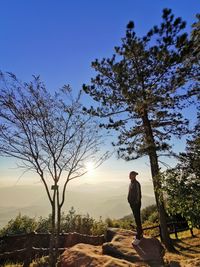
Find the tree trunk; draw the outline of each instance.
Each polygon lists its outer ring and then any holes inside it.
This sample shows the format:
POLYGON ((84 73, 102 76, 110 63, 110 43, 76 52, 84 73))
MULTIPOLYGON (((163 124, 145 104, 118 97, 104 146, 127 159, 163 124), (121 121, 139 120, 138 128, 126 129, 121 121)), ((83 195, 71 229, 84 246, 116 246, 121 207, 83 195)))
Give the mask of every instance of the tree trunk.
POLYGON ((161 189, 161 185, 159 173, 159 168, 156 151, 152 151, 149 155, 151 170, 154 188, 155 197, 158 210, 161 229, 161 237, 164 244, 168 251, 173 252, 175 251, 171 240, 169 234, 167 226, 166 213, 164 205, 163 196, 161 189))
POLYGON ((56 199, 55 197, 56 193, 56 189, 54 188, 53 198, 52 205, 52 211, 51 222, 51 226, 52 230, 51 228, 50 245, 50 265, 51 267, 55 267, 56 265, 55 251, 55 240, 56 224, 56 199))
POLYGON ((60 229, 61 217, 61 209, 59 201, 59 188, 57 187, 56 197, 57 197, 57 222, 56 232, 55 243, 55 257, 58 258, 58 252, 60 238, 59 240, 60 233, 60 229))
POLYGON ((146 139, 146 143, 148 151, 149 160, 150 160, 151 171, 153 183, 156 202, 158 210, 160 223, 161 231, 161 237, 164 244, 167 250, 171 252, 174 252, 175 250, 173 246, 172 242, 170 238, 167 226, 166 214, 164 204, 163 198, 162 189, 159 173, 159 168, 157 152, 153 134, 150 122, 148 116, 147 112, 144 111, 144 114, 142 118, 143 119, 143 123, 146 139))

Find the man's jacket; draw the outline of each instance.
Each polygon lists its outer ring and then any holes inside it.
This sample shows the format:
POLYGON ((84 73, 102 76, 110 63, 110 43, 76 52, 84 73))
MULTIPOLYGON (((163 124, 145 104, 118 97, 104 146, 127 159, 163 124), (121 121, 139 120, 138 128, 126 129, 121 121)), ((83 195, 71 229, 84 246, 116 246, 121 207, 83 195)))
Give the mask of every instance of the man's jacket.
POLYGON ((136 180, 133 181, 132 180, 129 186, 128 199, 128 201, 131 206, 140 205, 141 205, 141 188, 140 183, 136 180))

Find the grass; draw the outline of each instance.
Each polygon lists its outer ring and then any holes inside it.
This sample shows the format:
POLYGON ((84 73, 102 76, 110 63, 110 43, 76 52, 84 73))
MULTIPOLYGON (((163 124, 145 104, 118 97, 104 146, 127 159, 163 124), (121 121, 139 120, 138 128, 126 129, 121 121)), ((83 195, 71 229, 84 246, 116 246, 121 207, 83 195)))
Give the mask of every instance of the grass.
POLYGON ((23 265, 22 264, 18 264, 7 263, 1 267, 23 267, 23 265))
MULTIPOLYGON (((48 261, 48 256, 44 256, 46 257, 42 257, 38 259, 36 259, 31 263, 29 267, 47 267, 49 266, 48 261)), ((7 263, 1 267, 23 267, 23 264, 15 263, 16 264, 10 263, 7 263)))
MULTIPOLYGON (((191 237, 191 233, 190 230, 186 230, 186 231, 181 232, 177 232, 179 233, 177 234, 179 239, 191 237)), ((198 229, 194 228, 193 230, 193 234, 195 235, 199 235, 198 234, 200 231, 198 229)), ((175 234, 171 234, 170 236, 172 239, 176 239, 175 234)))
POLYGON ((196 229, 195 228, 193 232, 195 237, 191 237, 191 235, 190 231, 185 231, 177 234, 179 239, 175 239, 175 236, 171 235, 171 238, 174 238, 173 241, 174 246, 178 253, 171 253, 167 252, 165 256, 165 260, 169 263, 174 265, 175 266, 187 266, 188 263, 188 266, 200 266, 200 230, 196 229))

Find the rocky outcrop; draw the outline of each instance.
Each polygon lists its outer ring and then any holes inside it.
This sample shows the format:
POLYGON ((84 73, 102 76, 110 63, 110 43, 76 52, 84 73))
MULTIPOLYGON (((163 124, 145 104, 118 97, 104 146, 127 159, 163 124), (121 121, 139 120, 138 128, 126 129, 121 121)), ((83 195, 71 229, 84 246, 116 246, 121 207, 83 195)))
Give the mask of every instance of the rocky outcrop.
POLYGON ((108 229, 107 233, 105 237, 106 241, 102 246, 94 246, 87 244, 78 244, 66 250, 61 256, 60 267, 83 267, 87 266, 94 267, 117 267, 152 266, 159 267, 163 266, 163 248, 159 241, 155 238, 150 238, 144 237, 141 241, 139 245, 133 247, 131 243, 134 235, 134 232, 128 230, 116 229, 108 229))
POLYGON ((94 246, 87 244, 78 244, 73 247, 69 249, 67 249, 63 254, 62 253, 60 266, 63 267, 84 267, 88 266, 93 267, 124 267, 145 266, 149 266, 145 264, 140 264, 142 265, 132 263, 126 260, 116 258, 111 256, 105 255, 102 254, 102 250, 101 246, 94 246))
POLYGON ((127 260, 131 262, 137 262, 142 261, 147 262, 147 263, 156 265, 161 266, 163 262, 164 250, 164 249, 159 240, 155 238, 151 238, 143 237, 140 242, 138 246, 132 246, 131 242, 132 242, 133 237, 134 233, 131 231, 119 229, 109 229, 107 235, 109 236, 113 235, 113 237, 111 241, 103 244, 102 248, 103 254, 111 255, 112 256, 118 258, 122 258, 127 260))

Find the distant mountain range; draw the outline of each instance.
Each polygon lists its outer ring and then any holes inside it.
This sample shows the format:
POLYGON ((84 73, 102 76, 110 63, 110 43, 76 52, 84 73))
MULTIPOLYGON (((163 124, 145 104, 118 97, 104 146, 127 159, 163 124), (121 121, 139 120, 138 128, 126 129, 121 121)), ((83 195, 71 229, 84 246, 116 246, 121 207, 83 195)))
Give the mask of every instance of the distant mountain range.
MULTIPOLYGON (((65 203, 62 210, 67 213, 72 205, 78 214, 87 214, 97 219, 101 217, 104 219, 108 217, 111 218, 120 218, 131 213, 129 205, 127 202, 127 198, 128 184, 121 182, 104 182, 96 184, 84 184, 72 187, 67 190, 65 203)), ((50 205, 45 191, 44 187, 35 185, 23 186, 4 187, 0 187, 0 227, 6 225, 9 220, 16 217, 20 213, 23 215, 27 215, 31 217, 37 217, 41 216, 46 217, 51 211, 50 205)), ((142 208, 155 203, 152 186, 149 184, 144 184, 142 187, 142 208)))

